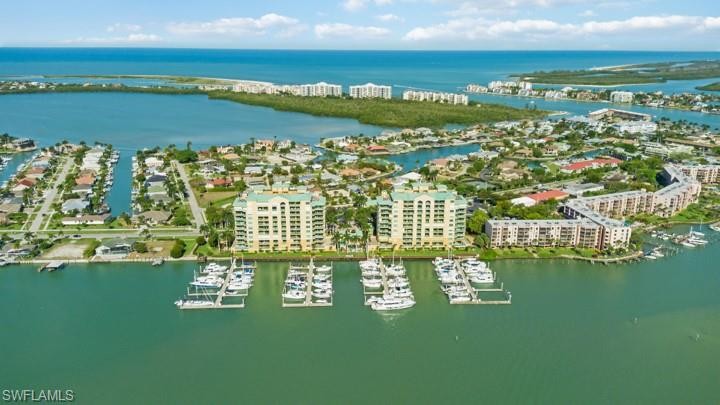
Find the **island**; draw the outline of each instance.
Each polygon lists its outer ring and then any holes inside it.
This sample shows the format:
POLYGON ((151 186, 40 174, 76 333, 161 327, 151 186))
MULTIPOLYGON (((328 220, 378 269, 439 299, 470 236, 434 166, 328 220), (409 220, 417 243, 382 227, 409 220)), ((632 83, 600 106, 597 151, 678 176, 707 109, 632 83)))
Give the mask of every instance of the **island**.
POLYGON ((518 78, 544 84, 580 85, 599 86, 611 86, 652 83, 663 83, 669 80, 694 80, 720 77, 720 60, 711 60, 708 61, 665 62, 604 67, 580 70, 539 71, 527 73, 522 73, 511 75, 518 78))
MULTIPOLYGON (((115 83, 109 84, 85 83, 81 84, 38 82, 0 82, 0 95, 44 93, 70 93, 117 92, 168 95, 206 95, 209 99, 229 101, 249 105, 267 107, 281 111, 297 112, 318 116, 356 119, 359 123, 389 127, 442 127, 449 124, 470 125, 482 123, 531 118, 539 118, 546 115, 545 111, 515 108, 494 104, 480 104, 473 102, 462 104, 406 100, 390 97, 390 90, 358 96, 344 94, 340 92, 308 94, 295 91, 296 86, 335 87, 324 83, 309 85, 279 86, 257 82, 240 81, 234 85, 223 82, 209 84, 206 80, 198 78, 191 86, 175 86, 167 84, 161 84, 154 86, 138 86, 115 83), (262 86, 271 86, 268 91, 262 86)), ((160 80, 188 83, 192 81, 188 78, 172 78, 164 77, 160 80)), ((386 88, 391 86, 374 86, 386 88)))
POLYGON ((696 88, 699 90, 704 91, 720 91, 720 82, 716 82, 704 86, 700 86, 696 88))

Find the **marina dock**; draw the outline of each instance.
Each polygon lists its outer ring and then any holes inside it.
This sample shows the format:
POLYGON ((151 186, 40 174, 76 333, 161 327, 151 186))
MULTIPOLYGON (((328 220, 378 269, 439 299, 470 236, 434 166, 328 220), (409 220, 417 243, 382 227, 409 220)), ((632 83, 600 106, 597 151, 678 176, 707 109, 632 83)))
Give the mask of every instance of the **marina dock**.
POLYGON ((458 273, 462 278, 463 282, 471 297, 471 301, 463 301, 451 302, 451 304, 478 305, 507 305, 511 304, 512 294, 508 291, 504 290, 504 285, 501 281, 499 286, 495 286, 484 288, 476 288, 472 283, 468 275, 463 267, 458 260, 455 260, 458 273), (506 299, 504 300, 484 300, 479 294, 483 292, 500 292, 505 293, 506 299))
POLYGON ((474 258, 459 259, 443 258, 436 258, 433 263, 443 291, 447 296, 450 304, 475 305, 506 305, 511 304, 512 294, 504 288, 504 283, 498 281, 496 273, 492 272, 487 264, 474 258), (485 299, 482 295, 502 295, 506 299, 485 299))
MULTIPOLYGON (((248 295, 252 283, 247 284, 245 288, 238 289, 236 285, 239 273, 244 273, 249 269, 253 270, 248 274, 254 274, 255 265, 248 265, 244 263, 238 267, 235 259, 233 259, 228 269, 221 272, 223 276, 220 283, 217 288, 209 287, 201 287, 194 285, 188 286, 185 295, 190 298, 180 300, 175 303, 178 308, 183 310, 192 309, 240 309, 245 307, 245 299, 248 295)), ((218 266, 214 263, 212 263, 204 269, 207 269, 213 265, 218 266)), ((200 280, 201 277, 196 276, 194 281, 200 280)), ((242 274, 239 277, 246 277, 242 274)))
POLYGON ((333 298, 334 294, 333 283, 333 264, 316 266, 312 260, 306 265, 290 263, 283 288, 282 295, 282 308, 317 307, 329 307, 333 306, 333 298))

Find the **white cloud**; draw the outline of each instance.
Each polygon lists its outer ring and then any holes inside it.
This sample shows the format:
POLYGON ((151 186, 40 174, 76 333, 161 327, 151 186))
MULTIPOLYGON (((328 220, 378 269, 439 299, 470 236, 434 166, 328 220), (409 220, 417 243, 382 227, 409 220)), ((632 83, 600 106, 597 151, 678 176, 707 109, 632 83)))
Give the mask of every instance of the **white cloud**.
POLYGON ((142 28, 140 25, 134 24, 115 23, 115 24, 108 26, 106 29, 107 32, 138 32, 142 30, 142 28))
POLYGON ((269 13, 257 18, 245 17, 223 18, 205 22, 189 22, 171 23, 167 28, 171 33, 181 35, 212 34, 245 35, 264 35, 271 31, 275 32, 280 36, 291 36, 303 31, 306 27, 300 23, 297 19, 273 13, 269 13))
POLYGON ((649 30, 662 29, 676 27, 691 27, 697 24, 700 17, 674 15, 672 16, 642 16, 634 17, 624 20, 617 20, 601 22, 593 21, 583 23, 579 30, 583 33, 611 33, 640 30, 649 30))
POLYGON ((702 27, 706 29, 716 29, 720 28, 720 17, 706 17, 703 22, 702 27))
POLYGON ((348 11, 354 12, 364 8, 370 3, 373 3, 378 6, 384 6, 392 4, 394 0, 344 0, 342 3, 342 7, 348 11))
MULTIPOLYGON (((538 8, 542 9, 570 5, 576 5, 589 4, 595 7, 606 5, 616 5, 621 2, 617 0, 433 0, 439 2, 443 2, 453 4, 455 8, 445 13, 450 16, 459 18, 492 14, 506 14, 515 13, 520 10, 526 10, 538 8)), ((637 1, 647 1, 645 0, 634 0, 637 1)))
POLYGON ((711 29, 720 28, 720 17, 707 17, 672 15, 668 16, 638 16, 623 20, 597 21, 590 21, 580 24, 560 23, 552 20, 536 19, 504 20, 489 20, 482 18, 465 18, 453 19, 441 24, 415 28, 406 33, 403 39, 411 41, 417 41, 443 39, 460 39, 473 40, 483 38, 516 37, 528 39, 535 39, 539 37, 560 36, 571 37, 581 35, 587 36, 599 34, 607 35, 631 32, 678 30, 685 32, 701 29, 711 29))
POLYGON ((390 30, 384 28, 372 26, 357 26, 341 23, 328 23, 315 25, 314 30, 316 36, 321 39, 339 37, 350 37, 353 39, 370 39, 383 37, 389 34, 390 30))
POLYGON ((385 22, 403 22, 404 18, 401 17, 394 14, 383 14, 381 15, 377 15, 375 18, 378 20, 385 22))
POLYGON ((108 44, 110 45, 114 44, 118 45, 125 44, 131 44, 154 43, 162 41, 162 38, 154 34, 133 33, 120 37, 79 37, 74 39, 61 41, 65 43, 82 44, 108 44))

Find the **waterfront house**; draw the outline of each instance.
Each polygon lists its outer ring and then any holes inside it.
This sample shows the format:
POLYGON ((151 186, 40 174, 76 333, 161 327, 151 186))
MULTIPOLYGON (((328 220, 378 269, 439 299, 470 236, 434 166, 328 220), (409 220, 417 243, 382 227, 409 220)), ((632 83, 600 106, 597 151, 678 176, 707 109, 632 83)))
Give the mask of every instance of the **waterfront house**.
POLYGON ((151 156, 147 158, 146 158, 144 162, 146 167, 150 169, 158 169, 163 167, 164 165, 164 161, 155 156, 151 156))
POLYGON ((75 180, 76 185, 90 185, 94 184, 95 180, 95 176, 91 174, 87 173, 85 174, 79 175, 75 180))
POLYGON ((206 189, 213 189, 217 187, 231 187, 233 184, 232 180, 227 178, 216 178, 208 181, 205 185, 206 189))
POLYGON ((76 198, 72 199, 69 199, 63 202, 61 209, 62 213, 67 213, 75 211, 83 211, 89 206, 89 202, 87 200, 76 198))
POLYGON ((549 190, 538 193, 532 194, 514 199, 510 202, 516 205, 523 205, 527 207, 531 207, 543 202, 553 200, 563 200, 567 198, 569 194, 563 191, 557 190, 549 190))
POLYGON ((122 239, 115 239, 106 241, 96 248, 95 252, 96 256, 106 259, 118 259, 127 257, 132 251, 132 242, 128 240, 122 239))
POLYGON ((594 169, 604 167, 617 167, 622 161, 618 159, 614 158, 597 158, 595 159, 587 160, 573 163, 566 165, 561 168, 561 172, 566 173, 582 172, 582 171, 590 169, 594 169))
POLYGON ((157 225, 166 223, 170 219, 171 215, 168 211, 154 210, 149 210, 136 215, 136 219, 142 219, 150 225, 157 225))
POLYGON ((66 226, 79 225, 103 225, 109 222, 111 218, 110 214, 103 214, 99 215, 81 215, 73 217, 66 217, 62 218, 61 223, 66 226))
POLYGON ((72 189, 72 193, 84 196, 92 193, 92 187, 91 185, 83 184, 78 184, 80 185, 75 185, 72 189))

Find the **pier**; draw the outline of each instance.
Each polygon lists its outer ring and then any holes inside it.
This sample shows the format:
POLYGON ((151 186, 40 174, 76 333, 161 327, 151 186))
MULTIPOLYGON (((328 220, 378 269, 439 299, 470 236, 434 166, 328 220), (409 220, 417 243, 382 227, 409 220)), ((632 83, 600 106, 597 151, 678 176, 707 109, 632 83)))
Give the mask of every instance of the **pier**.
POLYGON ((282 308, 289 308, 316 307, 329 307, 333 306, 334 289, 333 286, 333 264, 316 267, 312 259, 308 265, 295 264, 291 263, 289 266, 282 293, 282 308), (313 289, 315 283, 327 284, 330 288, 321 288, 313 289), (297 298, 289 298, 293 294, 297 294, 297 298), (317 297, 322 294, 328 297, 317 297), (305 293, 301 295, 300 291, 305 293))
POLYGON ((472 283, 468 275, 459 260, 455 260, 455 265, 459 275, 462 277, 463 284, 469 293, 471 298, 469 301, 451 301, 451 304, 478 305, 507 305, 511 304, 512 296, 509 291, 505 291, 503 282, 497 287, 496 273, 495 276, 495 282, 492 287, 484 288, 476 288, 472 283), (483 292, 500 292, 505 293, 506 299, 504 300, 484 300, 479 294, 483 292))
POLYGON ((397 305, 397 300, 404 301, 404 307, 399 309, 409 308, 415 304, 413 293, 402 261, 398 264, 393 263, 387 267, 380 259, 372 259, 361 262, 361 269, 361 282, 363 285, 364 305, 372 307, 374 303, 391 301, 395 300, 397 305), (379 277, 380 283, 380 287, 368 286, 367 284, 378 280, 379 277))
MULTIPOLYGON (((237 279, 237 275, 235 274, 238 269, 235 258, 231 262, 229 269, 225 270, 221 285, 218 290, 209 290, 203 287, 188 287, 186 291, 186 297, 197 298, 204 298, 204 300, 181 300, 176 302, 176 306, 180 309, 184 310, 193 309, 240 309, 245 307, 245 298, 248 296, 251 283, 246 289, 232 290, 237 292, 228 292, 228 288, 237 279), (226 299, 238 300, 241 302, 225 302, 226 299)), ((247 266, 243 263, 240 269, 242 273, 247 268, 254 268, 254 265, 247 266)))
POLYGON ((496 274, 491 272, 486 263, 473 258, 463 260, 436 258, 435 263, 435 271, 441 284, 443 292, 447 295, 450 304, 475 305, 506 305, 511 304, 512 295, 509 291, 505 290, 503 282, 498 282, 496 274), (491 293, 504 295, 505 299, 486 299, 481 295, 491 293), (485 286, 477 288, 476 284, 485 286))

